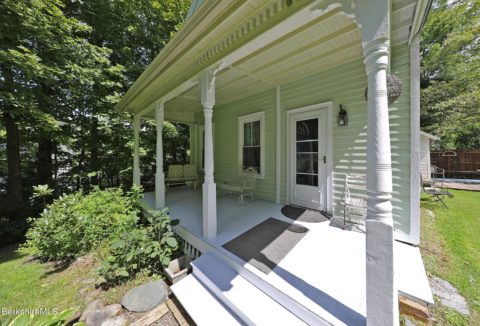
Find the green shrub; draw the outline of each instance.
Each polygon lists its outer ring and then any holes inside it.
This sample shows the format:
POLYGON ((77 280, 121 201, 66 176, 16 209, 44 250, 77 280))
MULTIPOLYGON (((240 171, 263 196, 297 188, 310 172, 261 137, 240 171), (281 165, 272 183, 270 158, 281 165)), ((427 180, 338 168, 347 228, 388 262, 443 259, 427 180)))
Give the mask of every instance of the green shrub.
POLYGON ((171 258, 180 251, 179 240, 173 232, 173 226, 178 224, 179 220, 173 220, 167 215, 165 211, 160 212, 152 212, 148 219, 148 225, 139 226, 131 231, 123 233, 110 243, 109 253, 107 257, 103 262, 99 270, 100 278, 100 282, 102 286, 107 286, 125 281, 133 277, 140 272, 151 275, 160 273, 163 267, 169 264, 171 258))
POLYGON ((135 227, 137 219, 137 211, 135 207, 135 203, 139 197, 139 188, 125 195, 122 190, 116 188, 101 190, 97 188, 88 194, 80 192, 62 196, 49 205, 39 218, 30 220, 32 226, 27 232, 27 241, 22 250, 46 260, 68 260, 88 252, 96 248, 99 244, 117 236, 122 233, 135 227))

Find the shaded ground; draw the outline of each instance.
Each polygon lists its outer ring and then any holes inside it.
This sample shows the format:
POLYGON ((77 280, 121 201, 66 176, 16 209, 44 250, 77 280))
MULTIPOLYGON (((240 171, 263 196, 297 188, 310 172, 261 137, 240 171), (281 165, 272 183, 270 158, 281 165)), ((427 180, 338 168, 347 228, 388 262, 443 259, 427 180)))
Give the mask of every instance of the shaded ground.
POLYGON ((442 305, 438 297, 435 297, 437 303, 433 310, 436 325, 480 325, 480 192, 451 190, 455 197, 451 199, 445 199, 448 209, 438 202, 432 202, 422 199, 422 214, 421 218, 422 236, 420 247, 427 271, 430 277, 435 276, 447 281, 455 287, 466 300, 471 312, 471 316, 466 316, 442 305))

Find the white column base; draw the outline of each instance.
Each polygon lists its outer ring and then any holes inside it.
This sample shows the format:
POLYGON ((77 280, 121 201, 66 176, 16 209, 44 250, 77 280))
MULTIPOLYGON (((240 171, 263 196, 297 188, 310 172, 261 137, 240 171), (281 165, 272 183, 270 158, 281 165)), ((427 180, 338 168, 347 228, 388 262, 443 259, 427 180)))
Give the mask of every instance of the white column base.
POLYGON ((209 239, 211 239, 215 237, 217 233, 217 222, 216 199, 216 183, 204 183, 202 187, 203 193, 203 236, 209 239))
POLYGON ((165 207, 165 177, 163 172, 161 173, 156 173, 155 178, 155 205, 156 209, 160 209, 165 207))
POLYGON ((372 220, 366 219, 366 230, 367 234, 366 239, 367 295, 367 308, 368 324, 373 326, 378 325, 399 325, 398 291, 395 286, 394 277, 394 258, 392 254, 394 242, 393 237, 393 226, 387 222, 379 220, 372 220), (380 307, 393 307, 390 309, 383 309, 380 307))

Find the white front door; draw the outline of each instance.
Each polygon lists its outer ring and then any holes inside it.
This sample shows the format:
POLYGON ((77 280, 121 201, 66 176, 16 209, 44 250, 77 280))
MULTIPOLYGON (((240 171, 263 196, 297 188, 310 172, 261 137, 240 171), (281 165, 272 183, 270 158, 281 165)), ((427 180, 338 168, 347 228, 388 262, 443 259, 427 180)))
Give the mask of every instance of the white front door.
POLYGON ((291 204, 324 211, 327 209, 326 200, 327 187, 326 178, 326 165, 327 159, 326 140, 327 134, 326 129, 326 109, 316 109, 314 110, 290 115, 289 128, 290 132, 289 139, 290 167, 289 176, 290 180, 289 184, 290 200, 291 204))

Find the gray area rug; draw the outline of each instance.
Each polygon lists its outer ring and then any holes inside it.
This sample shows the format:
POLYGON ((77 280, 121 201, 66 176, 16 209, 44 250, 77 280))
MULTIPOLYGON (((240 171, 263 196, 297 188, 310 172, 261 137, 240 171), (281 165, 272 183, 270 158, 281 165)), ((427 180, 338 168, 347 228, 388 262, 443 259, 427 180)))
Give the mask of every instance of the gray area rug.
POLYGON ((272 218, 268 219, 223 245, 223 247, 252 265, 266 274, 270 273, 307 233, 308 229, 302 226, 289 223, 272 218))
POLYGON ((282 207, 281 211, 283 215, 291 219, 302 222, 306 222, 315 223, 328 221, 329 219, 319 211, 298 207, 288 205, 283 207, 282 207))

